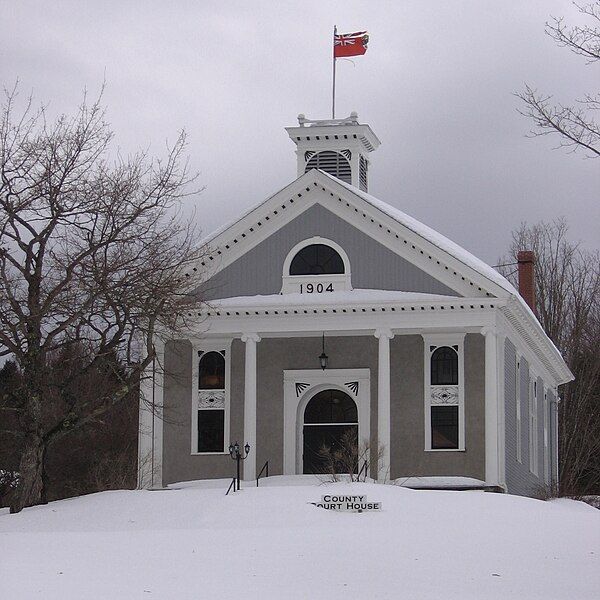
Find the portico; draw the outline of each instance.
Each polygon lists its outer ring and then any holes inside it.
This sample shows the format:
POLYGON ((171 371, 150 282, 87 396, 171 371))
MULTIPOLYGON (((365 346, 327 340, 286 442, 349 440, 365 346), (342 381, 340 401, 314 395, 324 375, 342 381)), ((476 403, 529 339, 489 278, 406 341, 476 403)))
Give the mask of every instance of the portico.
MULTIPOLYGON (((305 295, 296 294, 246 298, 232 298, 214 303, 197 319, 203 325, 210 319, 210 332, 192 340, 193 348, 200 347, 212 339, 241 340, 244 367, 243 420, 243 438, 256 450, 245 462, 244 479, 252 479, 265 460, 280 461, 282 474, 302 474, 302 442, 303 412, 310 398, 324 389, 339 389, 348 394, 357 403, 359 443, 369 447, 370 475, 381 481, 403 476, 402 461, 398 459, 406 442, 392 431, 394 419, 403 420, 400 404, 408 401, 420 415, 419 428, 424 418, 425 371, 424 340, 434 336, 464 336, 468 334, 483 340, 482 332, 494 326, 497 300, 477 299, 477 304, 452 297, 447 298, 382 290, 356 290, 358 291, 312 294, 310 303, 305 295), (281 448, 274 449, 273 440, 257 433, 257 422, 260 418, 260 405, 270 404, 264 393, 272 395, 283 405, 281 448), (408 395, 393 385, 414 367, 417 363, 421 388, 408 395), (404 340, 419 340, 420 348, 416 362, 408 364, 399 356, 404 340), (319 356, 323 334, 331 366, 320 369, 319 356), (283 352, 291 356, 277 369, 283 352), (258 384, 268 376, 269 386, 258 384), (358 356, 352 356, 351 346, 357 348, 358 356), (353 328, 347 328, 350 314, 353 328), (250 321, 256 330, 248 332, 250 321), (361 362, 360 354, 368 358, 361 362)), ((479 476, 492 486, 500 483, 481 468, 479 476)), ((486 375, 482 369, 473 375, 483 383, 486 375)), ((490 445, 485 452, 495 452, 491 464, 497 462, 497 452, 490 445)), ((482 385, 479 385, 480 401, 484 402, 482 385)), ((465 417, 463 411, 460 418, 464 428, 465 417)), ((426 451, 423 437, 421 452, 426 451)), ((465 452, 464 445, 455 452, 465 452)), ((436 450, 428 448, 431 456, 436 450)))

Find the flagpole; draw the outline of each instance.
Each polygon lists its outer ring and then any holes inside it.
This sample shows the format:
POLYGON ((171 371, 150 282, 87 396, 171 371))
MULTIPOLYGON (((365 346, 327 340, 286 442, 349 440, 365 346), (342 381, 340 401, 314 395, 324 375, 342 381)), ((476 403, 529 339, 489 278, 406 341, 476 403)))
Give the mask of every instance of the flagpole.
POLYGON ((335 37, 337 33, 337 26, 334 26, 333 44, 332 55, 333 66, 332 89, 332 119, 335 120, 335 99, 336 77, 336 69, 335 46, 335 37))

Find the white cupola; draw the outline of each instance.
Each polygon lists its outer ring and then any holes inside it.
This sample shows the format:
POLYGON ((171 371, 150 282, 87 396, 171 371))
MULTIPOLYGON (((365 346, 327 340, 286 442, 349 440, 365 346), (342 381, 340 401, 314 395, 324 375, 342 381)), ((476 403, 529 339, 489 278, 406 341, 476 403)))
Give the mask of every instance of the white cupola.
POLYGON ((298 177, 313 168, 320 169, 366 192, 368 191, 368 183, 369 153, 378 148, 380 141, 368 125, 359 123, 357 112, 352 112, 348 118, 328 120, 309 120, 302 114, 298 115, 299 126, 285 128, 288 134, 297 147, 298 177))

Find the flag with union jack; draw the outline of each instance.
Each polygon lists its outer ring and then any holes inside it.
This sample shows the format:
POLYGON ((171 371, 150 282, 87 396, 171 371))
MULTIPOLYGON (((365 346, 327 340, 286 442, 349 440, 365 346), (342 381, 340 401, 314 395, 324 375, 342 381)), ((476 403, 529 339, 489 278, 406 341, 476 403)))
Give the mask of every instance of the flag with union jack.
POLYGON ((369 37, 366 31, 358 32, 344 34, 334 34, 334 58, 362 55, 366 53, 369 37))

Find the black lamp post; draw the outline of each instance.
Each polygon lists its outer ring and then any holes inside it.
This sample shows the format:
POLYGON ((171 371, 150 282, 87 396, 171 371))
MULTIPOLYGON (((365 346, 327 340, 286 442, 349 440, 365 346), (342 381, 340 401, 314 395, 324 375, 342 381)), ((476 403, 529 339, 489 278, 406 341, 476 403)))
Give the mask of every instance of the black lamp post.
POLYGON ((241 461, 246 459, 248 457, 250 450, 250 446, 247 442, 242 450, 237 440, 234 444, 230 444, 229 448, 229 452, 232 459, 236 460, 237 474, 237 491, 241 490, 240 489, 240 467, 241 461), (244 456, 242 456, 242 452, 245 452, 244 456))
POLYGON ((325 352, 325 347, 324 334, 323 332, 322 341, 322 352, 319 358, 320 365, 323 371, 326 369, 328 364, 328 357, 326 353, 325 352))

